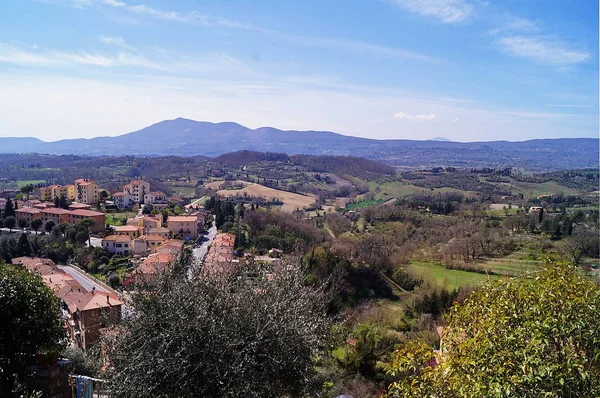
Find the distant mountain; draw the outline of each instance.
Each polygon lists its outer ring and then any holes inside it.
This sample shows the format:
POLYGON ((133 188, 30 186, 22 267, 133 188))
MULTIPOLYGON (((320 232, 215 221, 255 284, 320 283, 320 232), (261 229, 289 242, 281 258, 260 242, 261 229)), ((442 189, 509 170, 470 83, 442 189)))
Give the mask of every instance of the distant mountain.
POLYGON ((234 122, 212 123, 179 118, 160 122, 135 132, 113 137, 98 137, 90 139, 70 139, 51 142, 45 142, 35 138, 0 138, 0 153, 27 153, 93 155, 134 155, 138 156, 177 155, 183 156, 200 155, 216 156, 224 153, 242 150, 251 150, 265 152, 284 152, 290 154, 337 155, 358 156, 385 162, 392 165, 413 167, 426 166, 489 167, 519 167, 531 170, 554 170, 574 168, 598 168, 599 140, 590 138, 543 139, 518 142, 499 141, 463 143, 447 141, 389 140, 378 140, 346 136, 328 131, 284 131, 269 127, 263 127, 253 130, 234 122))
POLYGON ((436 137, 430 140, 433 141, 438 141, 447 142, 451 142, 451 140, 445 137, 436 137))

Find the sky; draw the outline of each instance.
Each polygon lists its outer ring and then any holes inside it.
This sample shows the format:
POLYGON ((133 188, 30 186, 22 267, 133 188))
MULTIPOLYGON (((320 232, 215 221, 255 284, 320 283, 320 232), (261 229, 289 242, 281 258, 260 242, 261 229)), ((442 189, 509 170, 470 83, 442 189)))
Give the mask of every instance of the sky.
POLYGON ((48 141, 79 137, 112 136, 134 131, 160 121, 180 117, 211 122, 232 121, 254 128, 263 126, 299 130, 327 130, 349 135, 380 139, 430 139, 441 136, 456 141, 524 140, 537 138, 598 137, 598 0, 305 0, 301 1, 255 0, 7 0, 0 3, 0 136, 32 136, 48 141))

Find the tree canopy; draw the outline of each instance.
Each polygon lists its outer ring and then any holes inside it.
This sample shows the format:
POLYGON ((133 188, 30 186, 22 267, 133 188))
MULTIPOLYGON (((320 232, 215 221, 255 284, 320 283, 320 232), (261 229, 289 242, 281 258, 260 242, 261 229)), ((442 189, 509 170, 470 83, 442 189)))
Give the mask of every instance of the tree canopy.
POLYGON ((11 265, 0 263, 0 320, 0 368, 10 361, 20 361, 25 356, 34 354, 40 350, 56 350, 60 348, 65 335, 61 317, 59 300, 45 284, 40 277, 29 272, 11 265))
POLYGON ((524 276, 487 284, 470 294, 464 303, 455 305, 447 316, 448 325, 442 339, 440 356, 436 356, 430 347, 421 342, 413 342, 395 353, 389 373, 399 379, 390 386, 390 396, 409 397, 583 397, 600 396, 600 289, 576 269, 566 265, 548 265, 543 271, 524 276))
POLYGON ((266 397, 299 396, 310 387, 315 371, 313 356, 320 347, 327 330, 325 307, 320 291, 304 286, 301 272, 295 267, 284 267, 271 278, 254 266, 250 270, 243 267, 230 277, 208 276, 190 281, 179 275, 162 275, 152 288, 140 288, 149 293, 135 295, 133 304, 137 315, 120 325, 110 344, 109 360, 114 365, 109 375, 113 397, 136 397, 140 396, 169 397, 225 396, 232 397, 266 397))

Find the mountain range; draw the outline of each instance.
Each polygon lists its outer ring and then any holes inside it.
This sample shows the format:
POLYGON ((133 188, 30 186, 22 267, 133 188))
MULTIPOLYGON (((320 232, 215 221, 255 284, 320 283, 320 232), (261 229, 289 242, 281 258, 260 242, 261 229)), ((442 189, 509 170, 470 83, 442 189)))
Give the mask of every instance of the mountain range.
POLYGON ((516 167, 534 171, 579 168, 597 168, 599 160, 599 139, 590 138, 539 139, 517 142, 502 141, 461 143, 437 139, 433 140, 378 140, 348 136, 326 131, 285 131, 270 127, 251 129, 233 122, 212 123, 179 118, 172 120, 166 120, 134 132, 112 137, 99 137, 88 139, 69 139, 47 142, 34 138, 0 137, 0 153, 37 153, 58 155, 71 154, 91 156, 108 155, 160 156, 169 155, 189 156, 200 155, 214 156, 239 150, 249 150, 267 152, 284 152, 290 154, 335 155, 358 156, 381 161, 396 166, 417 167, 426 166, 487 167, 516 167))

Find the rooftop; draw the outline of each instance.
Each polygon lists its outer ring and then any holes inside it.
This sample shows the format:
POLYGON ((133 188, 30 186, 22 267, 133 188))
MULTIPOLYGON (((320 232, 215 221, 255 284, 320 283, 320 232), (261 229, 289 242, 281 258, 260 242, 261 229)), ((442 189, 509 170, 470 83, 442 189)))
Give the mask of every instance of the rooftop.
POLYGON ((75 215, 83 216, 84 217, 88 217, 103 216, 104 214, 105 213, 90 210, 82 209, 71 210, 70 214, 75 215))
POLYGON ((167 223, 172 222, 196 222, 198 221, 198 217, 194 216, 169 216, 167 220, 167 223))
POLYGON ((102 242, 108 241, 117 242, 130 242, 131 240, 131 238, 125 235, 110 235, 102 239, 102 242))

